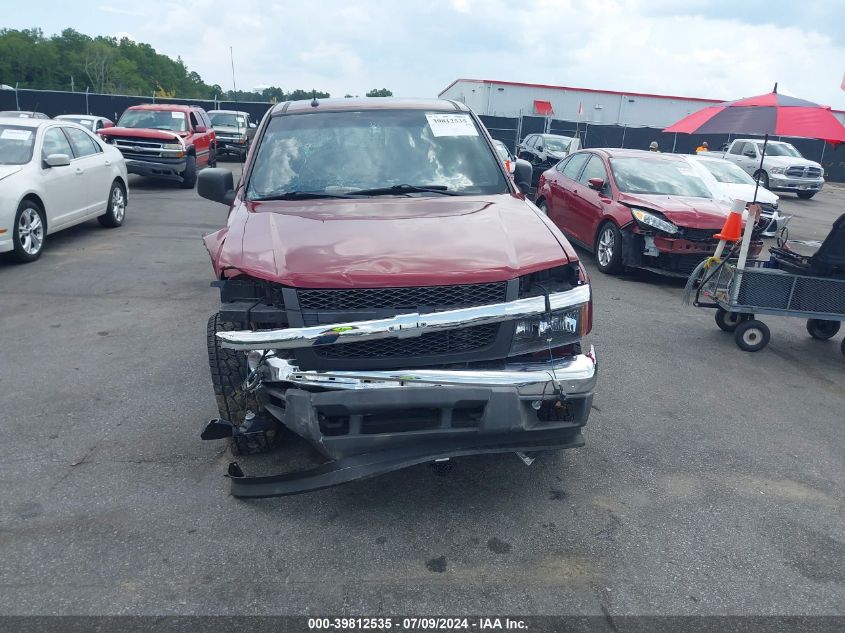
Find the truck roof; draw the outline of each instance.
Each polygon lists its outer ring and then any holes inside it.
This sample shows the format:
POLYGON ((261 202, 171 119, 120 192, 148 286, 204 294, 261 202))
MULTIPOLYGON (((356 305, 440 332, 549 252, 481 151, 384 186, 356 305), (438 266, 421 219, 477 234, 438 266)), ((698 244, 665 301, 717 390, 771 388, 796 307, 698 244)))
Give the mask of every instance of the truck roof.
POLYGON ((141 104, 128 107, 127 110, 145 110, 168 111, 177 111, 186 113, 199 107, 197 106, 178 104, 169 104, 165 103, 161 104, 154 104, 141 104))
POLYGON ((312 106, 312 100, 291 101, 277 104, 273 107, 271 116, 278 116, 282 114, 307 111, 335 111, 358 110, 395 109, 410 109, 469 112, 469 108, 464 103, 443 99, 424 99, 402 98, 368 97, 370 98, 355 98, 317 99, 317 107, 312 106))

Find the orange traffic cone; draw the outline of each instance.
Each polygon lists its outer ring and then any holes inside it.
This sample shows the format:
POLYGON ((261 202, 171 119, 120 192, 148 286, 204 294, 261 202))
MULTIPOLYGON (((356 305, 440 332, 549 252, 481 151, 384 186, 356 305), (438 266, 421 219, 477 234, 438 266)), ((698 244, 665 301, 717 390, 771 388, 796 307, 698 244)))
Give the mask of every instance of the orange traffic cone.
MULTIPOLYGON (((742 208, 736 209, 738 205, 736 200, 727 218, 720 233, 715 234, 713 237, 716 239, 733 242, 739 242, 742 236, 742 216, 743 218, 742 208)), ((743 209, 745 205, 743 201, 742 205, 743 209)))

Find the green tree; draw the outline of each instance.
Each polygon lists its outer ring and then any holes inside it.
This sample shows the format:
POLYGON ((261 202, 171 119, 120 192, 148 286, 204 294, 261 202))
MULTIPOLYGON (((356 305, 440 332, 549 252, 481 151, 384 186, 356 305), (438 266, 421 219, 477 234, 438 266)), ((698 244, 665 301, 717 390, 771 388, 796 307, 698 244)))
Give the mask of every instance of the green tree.
POLYGON ((389 97, 393 96, 393 92, 385 88, 379 89, 373 89, 366 93, 366 97, 389 97))

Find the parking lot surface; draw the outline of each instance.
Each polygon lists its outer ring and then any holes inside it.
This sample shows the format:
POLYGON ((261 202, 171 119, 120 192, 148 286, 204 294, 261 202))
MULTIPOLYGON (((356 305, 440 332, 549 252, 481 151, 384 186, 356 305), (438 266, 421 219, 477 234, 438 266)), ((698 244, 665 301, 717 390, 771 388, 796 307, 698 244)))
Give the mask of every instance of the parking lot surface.
MULTIPOLYGON (((600 379, 584 448, 546 456, 527 468, 513 454, 458 459, 445 477, 426 465, 298 497, 245 501, 230 498, 223 473, 230 458, 222 442, 200 442, 199 430, 216 413, 206 359, 204 324, 219 302, 201 236, 224 225, 227 210, 178 187, 132 178, 126 225, 107 231, 93 221, 52 236, 41 260, 23 267, 0 260, 0 391, 4 455, 0 463, 0 610, 4 614, 264 614, 639 614, 845 614, 845 423, 845 359, 839 351, 840 335, 827 342, 811 340, 800 320, 764 318, 772 330, 772 343, 758 354, 744 353, 714 325, 713 313, 681 305, 682 283, 645 273, 614 278, 599 274, 587 253, 595 294, 595 328, 589 340, 598 348, 600 379)), ((845 187, 830 186, 810 202, 783 195, 783 211, 795 214, 791 236, 820 240, 845 207, 845 187)))

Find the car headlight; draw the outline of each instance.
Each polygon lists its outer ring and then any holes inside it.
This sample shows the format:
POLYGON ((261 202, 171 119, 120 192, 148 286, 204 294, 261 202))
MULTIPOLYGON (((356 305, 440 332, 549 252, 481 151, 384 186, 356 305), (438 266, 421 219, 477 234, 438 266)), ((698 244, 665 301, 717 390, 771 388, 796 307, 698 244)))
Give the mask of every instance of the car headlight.
POLYGON ((775 174, 784 174, 787 168, 783 167, 773 167, 770 169, 770 173, 775 174))
POLYGON ((584 330, 588 321, 588 303, 558 311, 554 311, 550 314, 518 320, 516 326, 509 356, 518 356, 533 352, 542 351, 575 342, 582 338, 585 334, 584 330))
POLYGON ((824 175, 825 173, 823 168, 820 168, 821 171, 820 176, 820 177, 824 177, 824 175))
POLYGON ((166 144, 162 144, 162 149, 167 150, 179 150, 183 149, 183 147, 181 143, 164 143, 166 144))
POLYGON ((666 220, 652 213, 639 209, 631 209, 632 215, 638 223, 653 228, 657 229, 666 233, 673 234, 678 232, 678 227, 666 220))

